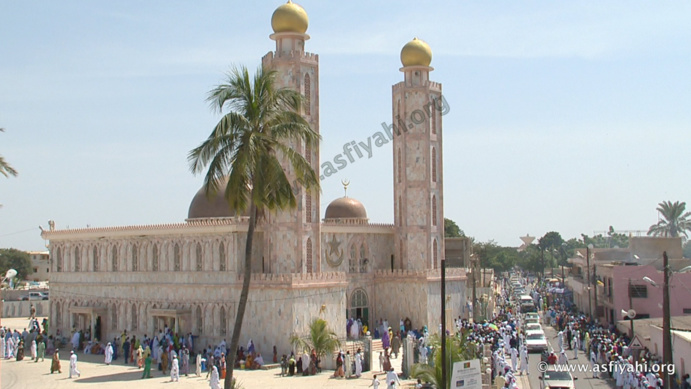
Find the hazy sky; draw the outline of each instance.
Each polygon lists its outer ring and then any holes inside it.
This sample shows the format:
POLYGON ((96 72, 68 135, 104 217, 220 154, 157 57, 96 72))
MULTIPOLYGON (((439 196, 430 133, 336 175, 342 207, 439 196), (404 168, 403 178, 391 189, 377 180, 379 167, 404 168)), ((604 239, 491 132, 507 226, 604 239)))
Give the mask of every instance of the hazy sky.
MULTIPOLYGON (((320 55, 321 162, 341 152, 344 143, 364 141, 391 120, 391 85, 401 81, 399 49, 415 36, 427 41, 434 51, 431 78, 441 84, 451 110, 443 118, 445 215, 478 240, 518 246, 522 235, 540 236, 553 229, 568 238, 605 230, 611 225, 618 230, 644 230, 657 221, 656 205, 663 200, 691 201, 688 176, 691 139, 691 2, 607 1, 502 1, 488 2, 352 1, 332 2, 305 0, 299 2, 310 16, 306 50, 320 55)), ((45 247, 38 226, 53 218, 58 229, 183 222, 202 177, 190 174, 186 154, 207 136, 218 119, 205 102, 207 92, 219 83, 232 63, 256 69, 262 56, 276 47, 269 38, 271 13, 282 1, 225 1, 3 1, 0 5, 0 115, 0 152, 20 173, 17 178, 0 178, 0 246, 39 251, 45 247)), ((390 143, 322 182, 321 215, 330 201, 344 194, 340 179, 351 180, 349 195, 365 203, 371 222, 393 222, 392 155, 390 143)))

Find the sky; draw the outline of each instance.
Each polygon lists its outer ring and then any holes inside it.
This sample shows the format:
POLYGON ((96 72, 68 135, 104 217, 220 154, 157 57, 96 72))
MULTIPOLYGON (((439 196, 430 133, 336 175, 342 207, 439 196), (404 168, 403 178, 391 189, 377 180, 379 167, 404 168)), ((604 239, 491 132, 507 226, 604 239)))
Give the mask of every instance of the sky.
MULTIPOLYGON (((450 110, 443 117, 444 214, 480 242, 491 240, 506 246, 520 246, 520 236, 557 231, 566 239, 607 230, 612 225, 616 231, 645 230, 659 219, 655 209, 661 201, 691 201, 691 182, 688 178, 691 137, 691 2, 607 1, 556 2, 552 1, 352 1, 342 2, 300 0, 310 19, 306 50, 319 55, 321 162, 331 160, 351 141, 364 142, 391 119, 391 86, 401 81, 400 49, 415 36, 427 42, 433 51, 431 79, 441 83, 450 110)), ((204 99, 233 64, 257 69, 263 55, 275 49, 270 22, 272 13, 283 1, 207 1, 72 1, 0 2, 0 128, 0 153, 20 174, 15 178, 0 177, 0 246, 29 250, 45 250, 39 227, 54 219, 57 229, 185 222, 191 200, 204 179, 190 172, 186 154, 208 136, 219 117, 204 99)), ((343 195, 341 180, 350 180, 348 195, 365 204, 371 222, 393 223, 393 160, 390 142, 322 181, 321 215, 330 201, 343 195)))

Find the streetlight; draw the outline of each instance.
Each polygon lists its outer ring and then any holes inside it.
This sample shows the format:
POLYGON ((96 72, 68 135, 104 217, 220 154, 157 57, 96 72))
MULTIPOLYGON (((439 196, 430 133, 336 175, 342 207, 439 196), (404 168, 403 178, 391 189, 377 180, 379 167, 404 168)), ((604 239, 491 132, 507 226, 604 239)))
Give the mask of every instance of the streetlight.
POLYGON ((591 319, 592 321, 592 300, 591 283, 592 285, 590 274, 590 250, 594 247, 592 243, 588 245, 587 244, 586 250, 587 272, 587 276, 588 288, 587 286, 588 291, 589 313, 591 319))

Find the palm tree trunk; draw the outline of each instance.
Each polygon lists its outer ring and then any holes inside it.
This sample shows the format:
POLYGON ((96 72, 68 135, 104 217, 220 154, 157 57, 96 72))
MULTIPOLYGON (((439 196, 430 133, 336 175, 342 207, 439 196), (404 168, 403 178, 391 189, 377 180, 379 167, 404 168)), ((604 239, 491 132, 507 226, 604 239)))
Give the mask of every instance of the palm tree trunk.
POLYGON ((245 253, 245 258, 243 284, 240 297, 232 336, 230 345, 230 349, 226 356, 227 373, 224 383, 224 389, 230 389, 232 384, 234 366, 243 320, 248 298, 251 275, 253 237, 256 225, 257 211, 256 205, 251 200, 250 207, 250 214, 245 253))

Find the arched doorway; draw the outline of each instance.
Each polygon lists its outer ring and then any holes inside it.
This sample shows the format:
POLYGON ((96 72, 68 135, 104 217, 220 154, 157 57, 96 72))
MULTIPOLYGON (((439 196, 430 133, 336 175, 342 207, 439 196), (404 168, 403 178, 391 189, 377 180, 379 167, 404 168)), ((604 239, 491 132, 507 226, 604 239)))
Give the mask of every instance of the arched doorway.
POLYGON ((352 292, 348 304, 347 317, 349 318, 360 319, 363 325, 367 325, 369 327, 368 319, 369 317, 369 303, 367 294, 364 289, 358 288, 352 292))

